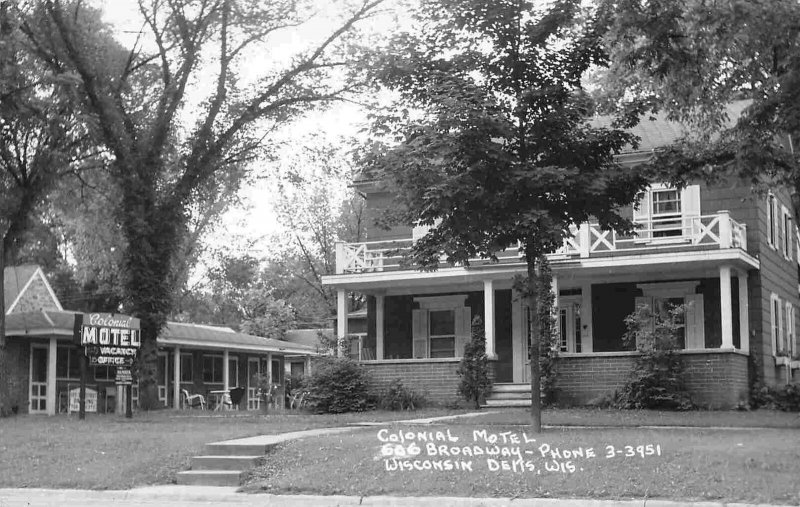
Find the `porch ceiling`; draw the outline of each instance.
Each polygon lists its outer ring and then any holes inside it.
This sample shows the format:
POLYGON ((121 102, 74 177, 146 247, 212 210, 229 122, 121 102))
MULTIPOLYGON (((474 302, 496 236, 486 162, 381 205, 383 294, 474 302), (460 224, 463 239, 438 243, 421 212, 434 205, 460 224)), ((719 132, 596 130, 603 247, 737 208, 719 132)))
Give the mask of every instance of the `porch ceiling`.
MULTIPOLYGON (((719 266, 726 265, 745 272, 759 267, 759 261, 741 249, 716 249, 690 252, 661 252, 591 258, 572 258, 564 260, 551 260, 553 271, 559 278, 559 283, 577 280, 594 282, 607 281, 618 281, 652 279, 671 279, 709 277, 719 276, 719 266)), ((428 272, 413 270, 379 271, 362 273, 353 273, 324 276, 322 284, 342 289, 354 290, 369 294, 420 289, 475 290, 483 287, 482 282, 488 279, 497 280, 497 288, 510 287, 510 280, 516 275, 524 275, 526 271, 525 263, 510 263, 474 265, 467 267, 450 267, 428 272)))

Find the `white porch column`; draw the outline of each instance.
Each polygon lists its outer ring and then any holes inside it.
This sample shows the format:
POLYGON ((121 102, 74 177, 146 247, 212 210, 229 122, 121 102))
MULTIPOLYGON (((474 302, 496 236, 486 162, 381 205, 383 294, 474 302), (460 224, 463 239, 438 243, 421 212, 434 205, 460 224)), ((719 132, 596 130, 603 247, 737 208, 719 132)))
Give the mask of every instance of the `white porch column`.
POLYGON ((581 288, 582 299, 581 310, 581 352, 584 353, 593 352, 593 337, 592 314, 592 306, 591 283, 584 283, 581 288))
POLYGON ((495 296, 492 279, 484 280, 484 324, 486 347, 486 354, 489 359, 497 359, 495 348, 495 296))
POLYGON ((719 267, 720 277, 720 307, 721 323, 722 341, 720 349, 733 349, 732 332, 732 317, 731 285, 730 281, 731 275, 731 270, 730 266, 725 265, 719 267))
POLYGON ((269 380, 270 385, 272 385, 272 353, 270 352, 268 353, 267 354, 267 365, 266 374, 269 380))
POLYGON ((376 305, 376 359, 380 360, 384 359, 384 329, 385 307, 385 295, 375 295, 376 305))
POLYGON ((343 341, 348 334, 347 297, 346 291, 343 289, 337 289, 337 348, 336 355, 342 358, 345 354, 343 348, 343 341))
POLYGON ((738 293, 739 303, 739 314, 740 336, 740 350, 743 352, 749 352, 749 302, 748 293, 749 295, 748 285, 747 272, 737 271, 739 294, 738 293))
POLYGON ((223 352, 223 378, 224 376, 223 385, 223 389, 227 391, 230 389, 229 380, 229 352, 226 348, 223 352))
POLYGON ((181 395, 180 383, 181 373, 180 347, 176 346, 174 350, 173 369, 173 406, 176 409, 180 409, 181 395))
POLYGON ((305 361, 305 370, 304 375, 307 376, 311 374, 311 356, 306 356, 305 361))
POLYGON ((551 290, 554 295, 554 300, 553 304, 554 308, 554 311, 557 311, 559 304, 559 287, 557 274, 553 273, 552 276, 551 286, 551 290))
POLYGON ((56 381, 56 373, 57 347, 56 338, 51 337, 49 341, 49 346, 47 368, 46 408, 47 407, 46 413, 49 415, 55 415, 57 406, 56 381))

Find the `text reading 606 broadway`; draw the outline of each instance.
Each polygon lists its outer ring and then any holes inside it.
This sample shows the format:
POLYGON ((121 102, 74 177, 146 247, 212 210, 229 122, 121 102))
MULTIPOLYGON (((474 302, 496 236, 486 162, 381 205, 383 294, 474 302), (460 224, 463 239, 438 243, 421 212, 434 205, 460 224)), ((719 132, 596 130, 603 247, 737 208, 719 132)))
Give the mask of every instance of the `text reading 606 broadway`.
POLYGON ((482 428, 457 434, 450 429, 434 430, 392 430, 384 428, 378 431, 377 436, 384 469, 389 472, 433 471, 441 472, 462 471, 468 472, 484 470, 524 474, 560 473, 569 474, 582 471, 593 462, 616 459, 648 459, 660 457, 663 451, 659 443, 639 442, 622 445, 600 444, 596 446, 558 446, 523 432, 491 432, 482 428))

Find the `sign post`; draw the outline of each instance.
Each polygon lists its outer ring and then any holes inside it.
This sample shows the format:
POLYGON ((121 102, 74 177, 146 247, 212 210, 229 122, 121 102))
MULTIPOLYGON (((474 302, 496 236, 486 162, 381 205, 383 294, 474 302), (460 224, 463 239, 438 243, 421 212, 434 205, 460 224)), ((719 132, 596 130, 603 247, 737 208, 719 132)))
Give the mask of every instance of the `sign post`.
POLYGON ((95 366, 114 366, 116 370, 116 386, 126 386, 126 417, 132 417, 131 395, 133 378, 130 369, 134 362, 141 345, 140 323, 139 319, 124 315, 105 313, 90 313, 83 315, 76 315, 74 330, 74 338, 77 344, 84 347, 86 358, 82 357, 81 392, 81 400, 80 419, 84 418, 85 365, 87 357, 89 364, 95 366))

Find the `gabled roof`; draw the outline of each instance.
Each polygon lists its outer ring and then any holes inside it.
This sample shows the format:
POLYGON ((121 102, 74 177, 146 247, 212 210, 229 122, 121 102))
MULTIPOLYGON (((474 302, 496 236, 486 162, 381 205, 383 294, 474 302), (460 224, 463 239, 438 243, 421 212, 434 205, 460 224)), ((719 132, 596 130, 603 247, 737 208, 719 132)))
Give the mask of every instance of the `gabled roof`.
POLYGON ((30 282, 33 277, 40 269, 37 265, 21 265, 19 266, 12 266, 4 268, 4 311, 7 313, 17 301, 24 289, 30 282))

